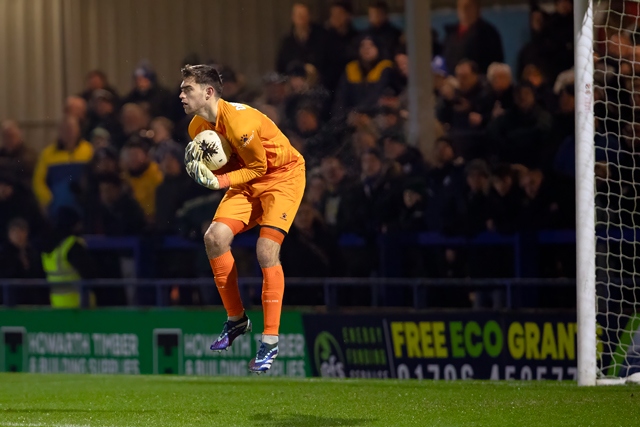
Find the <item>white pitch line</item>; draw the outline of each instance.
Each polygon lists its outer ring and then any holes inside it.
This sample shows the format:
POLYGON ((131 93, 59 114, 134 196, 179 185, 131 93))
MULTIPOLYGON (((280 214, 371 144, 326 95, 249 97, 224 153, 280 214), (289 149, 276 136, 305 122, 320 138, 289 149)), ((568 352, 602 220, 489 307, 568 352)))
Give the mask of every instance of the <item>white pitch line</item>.
POLYGON ((32 423, 20 423, 10 422, 8 423, 4 422, 0 422, 0 426, 5 427, 91 427, 88 425, 66 424, 54 424, 32 423))

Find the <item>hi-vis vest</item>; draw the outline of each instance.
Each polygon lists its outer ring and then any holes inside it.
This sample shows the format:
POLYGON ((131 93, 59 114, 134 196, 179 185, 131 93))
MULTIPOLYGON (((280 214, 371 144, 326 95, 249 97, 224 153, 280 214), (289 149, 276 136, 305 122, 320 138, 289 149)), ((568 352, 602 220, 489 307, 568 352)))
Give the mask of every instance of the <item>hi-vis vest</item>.
POLYGON ((52 286, 50 296, 52 308, 76 308, 80 307, 80 294, 73 283, 81 280, 81 276, 73 266, 68 262, 68 253, 75 243, 82 240, 75 236, 69 236, 58 245, 53 251, 46 253, 42 253, 41 257, 44 271, 46 274, 48 283, 61 285, 52 286))

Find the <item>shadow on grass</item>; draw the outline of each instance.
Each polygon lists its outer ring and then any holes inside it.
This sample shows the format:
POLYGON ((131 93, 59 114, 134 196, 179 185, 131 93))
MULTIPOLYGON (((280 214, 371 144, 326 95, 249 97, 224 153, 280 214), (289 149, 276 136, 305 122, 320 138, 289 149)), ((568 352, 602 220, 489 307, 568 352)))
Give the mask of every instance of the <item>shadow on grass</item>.
POLYGON ((262 427, 322 427, 345 426, 364 426, 376 420, 373 419, 355 418, 328 417, 300 414, 286 414, 282 415, 266 414, 256 414, 250 417, 250 420, 253 421, 255 426, 262 427))
MULTIPOLYGON (((5 409, 0 409, 0 414, 5 413, 28 413, 32 414, 37 413, 80 413, 84 414, 97 413, 112 413, 139 414, 162 413, 169 412, 174 413, 179 411, 144 410, 129 410, 115 409, 111 410, 103 409, 83 409, 61 408, 29 408, 21 409, 7 408, 5 409)), ((188 410, 189 414, 200 415, 219 415, 219 410, 188 410)))

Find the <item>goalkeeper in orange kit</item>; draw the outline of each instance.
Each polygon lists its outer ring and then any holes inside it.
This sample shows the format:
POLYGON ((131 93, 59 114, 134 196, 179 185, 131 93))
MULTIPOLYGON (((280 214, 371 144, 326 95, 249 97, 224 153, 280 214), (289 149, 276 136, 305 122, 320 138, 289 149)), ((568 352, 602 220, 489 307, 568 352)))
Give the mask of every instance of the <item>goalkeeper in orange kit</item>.
POLYGON ((227 102, 221 98, 223 86, 219 73, 209 65, 188 65, 183 68, 180 98, 186 114, 195 114, 188 129, 192 140, 203 130, 213 130, 224 136, 231 146, 233 153, 225 166, 213 172, 203 165, 201 148, 192 142, 187 147, 185 158, 187 172, 197 183, 213 190, 228 188, 204 237, 205 246, 217 287, 228 316, 220 335, 211 346, 211 350, 218 351, 228 349, 237 337, 251 331, 251 322, 245 313, 239 292, 236 265, 230 249, 234 236, 257 225, 261 226, 256 248, 257 257, 263 273, 262 303, 264 312, 264 329, 260 347, 255 358, 249 364, 249 370, 257 373, 266 372, 271 366, 278 353, 278 333, 284 288, 284 275, 279 259, 281 245, 293 221, 303 196, 305 184, 305 161, 275 124, 260 112, 246 105, 227 102))

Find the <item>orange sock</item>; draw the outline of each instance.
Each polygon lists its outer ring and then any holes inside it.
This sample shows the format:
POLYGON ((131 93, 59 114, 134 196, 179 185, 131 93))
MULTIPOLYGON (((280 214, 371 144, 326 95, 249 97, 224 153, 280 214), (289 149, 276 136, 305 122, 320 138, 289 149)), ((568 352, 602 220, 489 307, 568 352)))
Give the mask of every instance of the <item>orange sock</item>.
POLYGON ((261 269, 263 274, 262 300, 264 320, 264 335, 278 335, 282 305, 283 296, 285 283, 283 270, 281 265, 261 269))
POLYGON ((216 258, 210 259, 210 263, 214 276, 215 282, 225 308, 229 317, 242 315, 244 310, 239 291, 236 264, 230 250, 224 254, 216 258))

